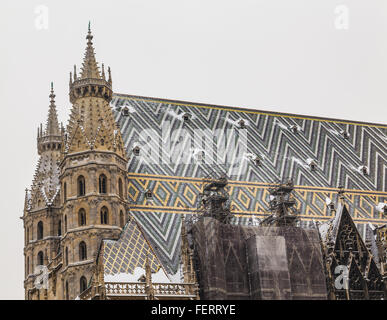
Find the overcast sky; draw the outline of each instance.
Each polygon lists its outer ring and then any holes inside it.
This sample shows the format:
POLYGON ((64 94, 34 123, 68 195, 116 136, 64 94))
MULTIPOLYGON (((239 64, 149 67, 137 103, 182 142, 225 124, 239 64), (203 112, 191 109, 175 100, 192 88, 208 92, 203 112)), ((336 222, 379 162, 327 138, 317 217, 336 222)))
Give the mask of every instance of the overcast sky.
POLYGON ((1 50, 0 55, 1 150, 2 177, 0 187, 1 196, 0 251, 0 299, 24 299, 23 227, 21 218, 24 201, 24 189, 30 186, 37 161, 36 130, 40 122, 45 122, 48 110, 50 81, 54 82, 59 117, 65 124, 71 106, 68 100, 69 73, 75 64, 80 66, 86 44, 87 23, 91 21, 97 60, 111 66, 114 92, 274 111, 383 123, 387 123, 387 0, 352 0, 348 1, 318 0, 210 0, 183 0, 67 1, 1 0, 0 5, 1 50))

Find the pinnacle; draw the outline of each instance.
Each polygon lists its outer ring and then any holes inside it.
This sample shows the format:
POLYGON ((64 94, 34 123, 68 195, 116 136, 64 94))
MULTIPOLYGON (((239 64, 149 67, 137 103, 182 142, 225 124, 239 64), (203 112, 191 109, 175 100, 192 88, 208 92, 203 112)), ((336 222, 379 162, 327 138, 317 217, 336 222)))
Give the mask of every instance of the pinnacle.
POLYGON ((89 24, 88 33, 86 37, 87 41, 87 45, 83 63, 82 65, 82 69, 80 77, 81 79, 90 78, 94 78, 101 79, 101 75, 99 69, 95 56, 95 54, 92 39, 93 39, 93 35, 91 34, 90 23, 89 21, 89 24))
POLYGON ((60 134, 59 126, 56 108, 55 101, 55 96, 53 87, 53 83, 51 81, 51 92, 49 96, 50 98, 50 104, 49 108, 48 117, 46 125, 45 135, 54 135, 59 136, 60 134))

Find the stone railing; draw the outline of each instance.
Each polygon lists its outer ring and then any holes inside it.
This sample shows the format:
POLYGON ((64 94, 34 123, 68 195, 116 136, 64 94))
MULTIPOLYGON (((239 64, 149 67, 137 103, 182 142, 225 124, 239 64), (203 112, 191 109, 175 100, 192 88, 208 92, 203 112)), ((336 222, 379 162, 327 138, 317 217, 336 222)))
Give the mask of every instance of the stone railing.
MULTIPOLYGON (((195 284, 188 283, 168 283, 164 284, 160 283, 152 283, 153 288, 155 297, 167 297, 178 296, 195 297, 195 291, 196 287, 195 284)), ((129 296, 146 296, 146 283, 140 282, 131 283, 127 283, 105 282, 105 290, 106 296, 112 295, 129 296)))
POLYGON ((82 300, 91 300, 92 296, 92 287, 90 287, 84 291, 79 295, 79 299, 82 300))

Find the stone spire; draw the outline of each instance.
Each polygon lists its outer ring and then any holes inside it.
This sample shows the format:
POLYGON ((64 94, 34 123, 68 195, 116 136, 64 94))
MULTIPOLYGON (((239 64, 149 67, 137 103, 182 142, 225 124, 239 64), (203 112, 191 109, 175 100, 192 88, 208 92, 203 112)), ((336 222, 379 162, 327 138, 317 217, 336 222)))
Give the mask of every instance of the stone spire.
POLYGON ((64 155, 79 152, 91 150, 108 151, 114 152, 123 158, 127 157, 120 131, 115 122, 111 108, 109 104, 112 98, 112 84, 110 68, 108 68, 108 81, 106 77, 103 67, 101 76, 96 60, 92 41, 93 37, 89 25, 86 51, 81 72, 78 77, 74 67, 74 80, 72 80, 70 74, 70 102, 73 104, 67 129, 67 138, 63 150, 64 155))
POLYGON ((51 92, 49 96, 50 98, 50 103, 48 117, 46 124, 45 135, 48 136, 58 136, 62 133, 60 133, 59 124, 58 120, 56 107, 55 103, 55 99, 56 95, 54 93, 53 86, 53 82, 51 82, 51 92))
POLYGON ((99 69, 95 56, 95 54, 92 39, 93 39, 93 35, 91 33, 90 23, 89 21, 88 32, 88 33, 86 37, 87 41, 87 45, 85 54, 84 59, 81 70, 80 79, 93 78, 98 79, 102 79, 99 69))
POLYGON ((60 158, 60 153, 62 142, 62 133, 59 126, 57 112, 55 102, 55 96, 52 81, 51 83, 50 102, 47 120, 45 129, 44 131, 42 123, 38 128, 37 142, 39 158, 36 168, 30 194, 28 192, 28 200, 32 206, 28 207, 33 210, 41 208, 44 206, 51 206, 59 193, 59 169, 58 162, 60 158))
POLYGON ((61 132, 59 126, 57 112, 55 102, 55 96, 53 88, 53 84, 51 81, 51 91, 49 96, 50 102, 47 120, 45 129, 43 132, 42 123, 38 129, 38 135, 37 139, 38 147, 38 153, 41 154, 45 151, 54 150, 60 150, 61 138, 61 132))

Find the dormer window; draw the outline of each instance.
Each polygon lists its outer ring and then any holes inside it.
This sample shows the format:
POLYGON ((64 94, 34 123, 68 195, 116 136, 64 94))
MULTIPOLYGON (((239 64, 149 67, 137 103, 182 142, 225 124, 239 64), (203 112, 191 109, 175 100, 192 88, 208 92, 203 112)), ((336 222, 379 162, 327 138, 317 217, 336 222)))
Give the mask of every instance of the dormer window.
POLYGON ((153 194, 151 190, 147 189, 149 190, 146 190, 145 195, 146 199, 152 199, 153 198, 153 194))
POLYGON ((297 125, 292 125, 288 128, 295 134, 298 133, 298 129, 299 130, 297 125))
POLYGON ((258 157, 255 157, 254 162, 255 165, 257 166, 261 166, 262 165, 262 161, 260 157, 256 156, 258 157))
POLYGON ((246 124, 244 120, 242 119, 241 118, 238 122, 238 124, 241 129, 245 129, 246 128, 246 124))
POLYGON ((363 166, 359 167, 360 174, 361 173, 364 175, 368 175, 368 168, 366 166, 363 166))
POLYGON ((122 108, 121 112, 123 116, 129 116, 129 108, 126 106, 122 108))
POLYGON ((140 154, 140 148, 137 146, 133 148, 133 152, 135 156, 139 156, 140 154))
POLYGON ((316 162, 312 159, 307 159, 307 163, 311 171, 315 171, 316 170, 317 166, 316 162))
POLYGON ((188 122, 190 120, 191 116, 189 113, 184 113, 183 118, 184 122, 188 122))
POLYGON ((342 130, 341 132, 340 132, 343 138, 345 139, 349 139, 350 135, 347 131, 342 130))
POLYGON ((199 161, 203 161, 205 156, 205 152, 203 151, 199 151, 196 155, 196 160, 199 161))

